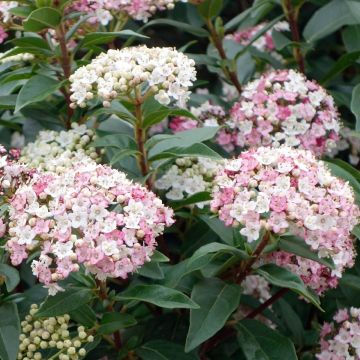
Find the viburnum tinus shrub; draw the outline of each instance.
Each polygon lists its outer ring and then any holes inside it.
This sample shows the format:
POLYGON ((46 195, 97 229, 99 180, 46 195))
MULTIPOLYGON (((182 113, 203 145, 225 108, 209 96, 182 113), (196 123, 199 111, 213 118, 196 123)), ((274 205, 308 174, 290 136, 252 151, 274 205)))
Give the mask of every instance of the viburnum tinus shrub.
POLYGON ((0 144, 0 255, 0 360, 30 359, 71 360, 150 359, 213 360, 221 359, 358 360, 359 261, 358 257, 360 178, 358 167, 359 72, 357 39, 358 27, 356 1, 314 1, 130 0, 100 1, 33 0, 0 2, 0 144))

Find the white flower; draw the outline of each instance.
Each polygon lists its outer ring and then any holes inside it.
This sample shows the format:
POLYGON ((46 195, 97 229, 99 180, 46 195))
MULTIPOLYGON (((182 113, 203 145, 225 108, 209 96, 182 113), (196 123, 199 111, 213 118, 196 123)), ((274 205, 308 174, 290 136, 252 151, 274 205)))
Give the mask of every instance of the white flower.
POLYGON ((94 204, 94 205, 91 206, 89 215, 89 219, 97 221, 101 221, 106 217, 108 212, 103 206, 94 204))
POLYGON ((18 230, 17 234, 19 239, 18 238, 18 243, 21 245, 31 245, 36 235, 35 231, 28 225, 24 226, 26 227, 20 227, 22 228, 18 230))
POLYGON ((62 259, 70 256, 74 254, 73 249, 73 243, 69 241, 64 243, 59 242, 55 243, 52 247, 52 249, 55 255, 60 259, 62 259))

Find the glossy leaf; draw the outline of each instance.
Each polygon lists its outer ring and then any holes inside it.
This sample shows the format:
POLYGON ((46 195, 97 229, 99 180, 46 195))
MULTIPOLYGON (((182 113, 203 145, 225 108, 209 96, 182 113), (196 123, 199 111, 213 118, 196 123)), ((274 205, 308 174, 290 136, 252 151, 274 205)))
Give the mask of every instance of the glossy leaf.
POLYGON ((8 293, 9 292, 13 291, 20 281, 20 278, 18 270, 13 267, 6 264, 4 264, 0 263, 0 275, 1 277, 5 277, 5 282, 8 293))
POLYGON ((281 359, 292 360, 297 360, 296 352, 293 343, 288 338, 284 336, 260 322, 255 320, 243 320, 235 326, 238 332, 238 341, 245 356, 246 360, 277 360, 281 359))
POLYGON ((55 28, 60 24, 62 16, 60 12, 53 8, 47 7, 44 7, 37 9, 30 13, 30 14, 24 22, 24 30, 31 32, 37 32, 44 29, 49 28, 55 28))
POLYGON ((187 24, 186 23, 170 19, 155 19, 157 20, 152 20, 143 26, 143 29, 153 26, 160 25, 165 25, 174 27, 198 37, 207 37, 209 34, 206 30, 200 27, 195 26, 187 24))
POLYGON ((126 328, 132 326, 136 325, 137 322, 135 318, 129 314, 111 312, 113 313, 106 313, 104 314, 99 327, 97 331, 97 333, 101 335, 104 334, 109 334, 113 333, 118 330, 126 328))
POLYGON ((18 348, 19 346, 20 324, 17 306, 15 303, 4 303, 0 305, 0 358, 3 360, 13 360, 17 359, 18 348))
POLYGON ((234 310, 235 311, 239 304, 241 290, 239 286, 235 284, 228 284, 221 280, 216 278, 209 279, 205 279, 195 285, 193 289, 191 297, 194 302, 198 303, 201 308, 190 310, 190 324, 185 346, 185 351, 189 352, 218 332, 225 324, 225 323, 234 310))
POLYGON ((295 292, 296 292, 303 296, 313 304, 321 310, 320 303, 318 296, 312 291, 307 288, 299 276, 295 274, 284 268, 278 266, 274 264, 266 264, 256 269, 255 272, 265 278, 269 282, 274 285, 284 288, 288 288, 295 292))
POLYGON ((70 288, 65 291, 59 292, 54 296, 49 296, 45 301, 40 307, 36 315, 38 317, 45 317, 62 315, 70 312, 75 310, 83 305, 89 303, 93 295, 91 289, 81 288, 70 288))
POLYGON ((182 293, 176 290, 159 285, 137 285, 117 295, 117 300, 132 300, 148 302, 160 307, 172 309, 173 308, 188 308, 190 309, 199 307, 195 302, 182 293))

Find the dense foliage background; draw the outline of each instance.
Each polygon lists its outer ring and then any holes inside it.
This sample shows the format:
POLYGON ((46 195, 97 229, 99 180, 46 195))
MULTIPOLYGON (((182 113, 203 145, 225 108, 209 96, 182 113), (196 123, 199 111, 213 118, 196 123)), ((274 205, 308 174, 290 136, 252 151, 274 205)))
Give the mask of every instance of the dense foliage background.
MULTIPOLYGON (((213 179, 225 160, 244 155, 244 150, 262 145, 259 138, 250 145, 232 137, 235 125, 229 125, 236 115, 236 102, 245 101, 248 82, 270 73, 276 69, 293 69, 315 81, 332 96, 339 112, 330 109, 340 120, 342 127, 335 135, 328 129, 320 134, 311 150, 326 163, 333 175, 348 182, 353 189, 356 205, 360 196, 359 154, 360 150, 360 0, 226 0, 154 1, 148 11, 141 12, 142 1, 93 1, 30 0, 0 2, 0 38, 2 49, 0 60, 0 142, 8 149, 23 149, 19 161, 17 151, 7 157, 1 148, 1 192, 0 307, 0 359, 133 359, 156 360, 233 359, 260 360, 360 359, 360 286, 360 262, 355 256, 353 266, 346 265, 335 278, 329 275, 338 264, 332 261, 338 251, 321 254, 321 247, 310 246, 296 230, 277 231, 264 226, 251 242, 248 233, 239 231, 239 222, 224 223, 224 219, 209 202, 219 194, 223 185, 213 179), (50 276, 51 281, 43 281, 36 261, 44 246, 64 241, 42 236, 29 245, 20 261, 14 261, 15 244, 22 237, 11 231, 27 203, 13 204, 17 191, 31 182, 32 169, 42 174, 45 184, 48 174, 57 173, 56 187, 38 201, 43 206, 50 196, 71 199, 71 191, 53 196, 80 167, 75 164, 84 157, 112 167, 111 179, 128 189, 124 194, 114 193, 106 209, 121 215, 126 209, 124 197, 139 191, 148 210, 144 218, 153 218, 152 203, 156 203, 159 229, 136 228, 136 236, 140 244, 153 231, 148 262, 144 254, 137 264, 117 276, 104 276, 76 258, 66 276, 50 276), (139 59, 147 50, 138 46, 175 48, 186 56, 175 65, 185 73, 170 98, 162 93, 165 79, 151 85, 143 67, 137 80, 127 78, 127 70, 118 69, 117 79, 124 77, 125 88, 118 87, 112 95, 97 93, 91 82, 84 99, 74 98, 74 92, 81 96, 89 73, 70 76, 108 50, 130 48, 139 59), (6 167, 21 162, 29 172, 12 187, 4 182, 13 176, 6 167), (320 265, 308 265, 318 273, 311 279, 305 264, 293 260, 291 253, 320 265), (177 93, 191 91, 188 100, 175 104, 177 93), (116 170, 143 186, 135 189, 116 170), (283 263, 273 255, 281 250, 289 256, 283 263), (170 171, 181 171, 176 183, 173 177, 163 178, 170 171), (196 80, 191 78, 192 64, 187 58, 195 60, 196 80), (332 140, 330 152, 323 149, 328 137, 332 140), (188 190, 175 190, 185 181, 188 190), (174 210, 174 224, 169 220, 174 210), (167 207, 158 204, 159 197, 167 207)), ((347 203, 348 185, 339 185, 344 196, 337 196, 352 225, 347 247, 356 250, 360 230, 357 224, 359 214, 347 203)), ((83 181, 92 199, 98 195, 96 174, 83 181)), ((89 223, 81 227, 81 220, 71 231, 73 244, 82 236, 89 223)), ((150 55, 163 67, 162 60, 169 55, 156 50, 150 55)), ((342 225, 336 224, 332 240, 340 242, 342 225)), ((307 172, 323 165, 311 158, 307 172)), ((114 79, 104 75, 104 89, 114 79)), ((324 215, 327 219, 338 216, 340 211, 324 215)), ((328 111, 323 102, 316 111, 328 111)), ((106 63, 98 72, 109 73, 106 63)), ((49 256, 60 256, 53 247, 49 256)), ((179 73, 178 69, 172 73, 175 80, 179 73)), ((92 172, 96 167, 85 162, 92 172)), ((131 252, 136 246, 126 243, 131 252)), ((290 161, 281 157, 279 163, 290 161)))

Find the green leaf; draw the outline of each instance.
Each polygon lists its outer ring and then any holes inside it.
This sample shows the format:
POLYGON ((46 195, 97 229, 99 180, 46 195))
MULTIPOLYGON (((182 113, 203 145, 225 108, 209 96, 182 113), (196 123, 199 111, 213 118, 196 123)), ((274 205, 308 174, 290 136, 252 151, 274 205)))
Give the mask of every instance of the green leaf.
POLYGON ((19 47, 31 47, 43 49, 50 50, 48 43, 43 39, 41 37, 29 36, 24 36, 26 37, 16 38, 10 41, 19 47))
POLYGON ((189 258, 188 267, 192 267, 193 263, 196 262, 203 257, 208 255, 209 254, 224 254, 222 253, 230 254, 235 256, 240 260, 248 259, 251 257, 244 251, 236 248, 225 244, 217 243, 213 243, 207 244, 201 247, 197 250, 195 251, 193 255, 189 258))
POLYGON ((192 299, 201 306, 199 309, 190 309, 190 324, 185 346, 185 351, 188 352, 192 350, 218 332, 222 328, 229 317, 238 307, 240 299, 241 287, 235 284, 230 285, 219 279, 215 278, 205 279, 195 285, 192 292, 192 299))
POLYGON ((234 245, 233 232, 233 228, 231 227, 226 227, 222 221, 215 217, 210 217, 206 215, 199 215, 198 217, 209 226, 209 228, 219 236, 221 240, 223 240, 226 244, 230 245, 234 245))
POLYGON ((210 19, 216 16, 220 13, 221 10, 223 5, 223 1, 221 0, 205 0, 199 5, 198 6, 198 10, 201 16, 205 18, 206 19, 210 19))
POLYGON ((332 162, 326 161, 327 164, 330 170, 333 175, 343 179, 344 180, 349 182, 355 192, 356 200, 358 204, 360 201, 360 185, 356 178, 349 172, 341 166, 332 162))
POLYGON ((176 201, 172 201, 170 204, 171 207, 176 210, 189 205, 203 202, 211 200, 212 198, 209 192, 203 191, 205 192, 200 192, 192 195, 183 200, 176 201))
POLYGON ((127 314, 111 312, 112 313, 106 313, 104 314, 99 327, 97 331, 97 333, 101 335, 114 333, 115 331, 136 325, 137 323, 136 319, 131 315, 127 314))
POLYGON ((312 291, 306 287, 300 277, 286 269, 278 266, 274 264, 267 264, 255 269, 256 273, 262 276, 269 282, 274 285, 284 288, 288 288, 297 293, 301 295, 321 310, 320 303, 318 296, 312 291))
POLYGON ((360 25, 356 25, 352 26, 349 26, 342 31, 342 38, 347 51, 348 52, 350 53, 356 51, 360 51, 360 25))
POLYGON ((0 358, 3 360, 13 360, 17 359, 17 355, 19 346, 20 324, 17 306, 15 303, 4 303, 0 305, 0 358))
POLYGON ((357 239, 360 239, 360 225, 357 225, 353 228, 352 233, 357 239))
POLYGON ((358 170, 353 166, 343 160, 339 159, 327 159, 327 162, 335 164, 342 168, 352 175, 356 180, 360 181, 360 171, 358 170))
POLYGON ((142 276, 152 279, 158 280, 162 280, 164 278, 164 274, 158 262, 149 262, 147 263, 146 263, 138 269, 137 273, 142 276))
POLYGON ((286 337, 276 331, 271 329, 259 321, 253 320, 244 320, 236 325, 238 332, 238 338, 242 351, 245 356, 246 360, 278 360, 282 359, 291 360, 297 360, 296 352, 293 343, 286 337))
POLYGON ((347 68, 355 63, 356 61, 360 56, 360 51, 355 51, 357 52, 353 52, 342 55, 331 68, 321 80, 321 83, 324 84, 326 83, 337 75, 341 73, 347 68))
POLYGON ((336 31, 344 25, 355 25, 360 23, 360 4, 358 1, 346 0, 333 0, 315 12, 306 25, 304 29, 303 35, 308 42, 314 42, 336 31))
POLYGON ((172 309, 173 308, 187 308, 192 309, 200 307, 184 294, 176 290, 159 285, 138 285, 126 290, 117 296, 117 300, 132 300, 148 302, 160 307, 172 309))
POLYGON ((60 24, 62 17, 61 13, 54 8, 46 7, 42 7, 31 12, 30 14, 24 22, 24 30, 31 32, 37 32, 47 28, 56 28, 60 24))
POLYGON ((153 156, 174 148, 180 147, 183 148, 189 147, 195 144, 212 139, 220 128, 218 127, 206 127, 202 128, 196 128, 180 132, 174 135, 170 135, 158 137, 158 142, 151 148, 149 156, 153 156))
POLYGON ((77 309, 83 305, 89 303, 92 297, 92 293, 91 289, 81 288, 71 288, 62 292, 58 292, 55 296, 49 296, 41 306, 36 315, 38 317, 45 317, 62 315, 68 313, 77 309))
POLYGON ((89 305, 85 304, 82 305, 82 306, 73 311, 71 311, 69 315, 70 315, 71 319, 78 323, 83 325, 88 328, 90 328, 94 326, 96 322, 96 314, 89 305))
POLYGON ((143 360, 197 360, 197 357, 191 354, 184 354, 183 346, 178 344, 163 340, 153 340, 144 344, 136 350, 136 354, 143 360))
POLYGON ((304 239, 300 237, 295 236, 291 235, 284 235, 279 238, 278 246, 281 250, 315 261, 324 265, 332 269, 335 267, 333 262, 331 258, 319 258, 316 252, 312 251, 309 245, 305 243, 304 239))
POLYGON ((188 147, 181 147, 171 148, 165 151, 154 156, 149 157, 149 160, 152 161, 169 158, 182 157, 204 157, 221 160, 223 158, 219 154, 206 145, 202 143, 198 143, 192 145, 188 147))
POLYGON ((15 106, 18 96, 19 95, 13 94, 15 95, 10 95, 0 96, 0 109, 13 109, 15 106))
POLYGON ((276 50, 280 51, 287 47, 288 46, 293 43, 290 39, 281 32, 280 31, 272 30, 272 38, 274 42, 276 49, 276 50))
POLYGON ((6 287, 8 292, 10 292, 15 289, 15 288, 18 284, 20 281, 20 277, 18 271, 14 268, 6 264, 4 264, 0 263, 0 276, 4 276, 5 277, 5 281, 6 287))
POLYGON ((33 103, 39 102, 45 99, 52 94, 61 87, 63 83, 55 79, 51 78, 41 75, 36 75, 26 82, 26 83, 21 89, 17 98, 16 103, 15 109, 15 113, 19 111, 23 108, 33 103))
POLYGON ((187 110, 183 109, 172 109, 164 107, 156 111, 152 112, 145 117, 143 124, 144 128, 147 128, 156 124, 160 122, 169 116, 181 116, 193 119, 197 119, 196 118, 192 113, 187 110))
POLYGON ((351 105, 350 105, 352 113, 354 114, 356 118, 356 122, 355 129, 356 131, 360 131, 360 83, 353 88, 351 101, 351 105))
POLYGON ((204 29, 203 28, 187 24, 183 22, 178 21, 169 19, 157 19, 149 22, 142 27, 142 29, 148 28, 148 27, 156 25, 166 25, 174 27, 179 29, 179 30, 187 32, 195 36, 200 37, 205 37, 209 36, 209 33, 204 29))
POLYGON ((160 252, 156 250, 155 250, 153 255, 151 257, 151 261, 154 262, 161 262, 161 263, 165 262, 169 262, 170 260, 169 258, 160 252))
POLYGON ((146 36, 138 33, 131 30, 121 30, 123 31, 115 32, 94 32, 86 34, 85 36, 79 44, 79 47, 87 47, 93 45, 105 44, 110 42, 119 37, 120 38, 132 37, 133 36, 139 38, 145 38, 143 39, 149 38, 146 36))

